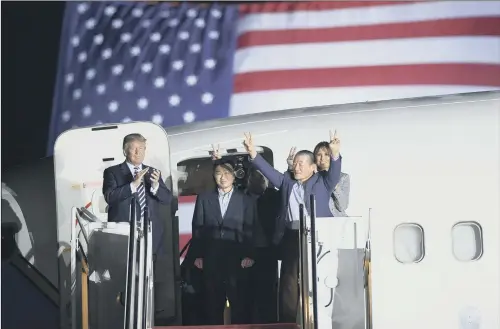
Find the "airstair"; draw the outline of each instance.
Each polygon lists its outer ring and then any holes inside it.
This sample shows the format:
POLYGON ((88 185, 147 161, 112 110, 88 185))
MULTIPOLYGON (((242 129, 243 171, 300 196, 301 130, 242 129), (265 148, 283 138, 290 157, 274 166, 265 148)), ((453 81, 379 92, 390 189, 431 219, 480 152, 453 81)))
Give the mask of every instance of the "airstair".
POLYGON ((15 236, 19 229, 18 225, 10 222, 2 223, 2 261, 1 268, 2 314, 1 327, 6 329, 51 328, 57 328, 59 321, 59 293, 57 288, 31 263, 23 256, 16 243, 15 236))
MULTIPOLYGON (((154 327, 153 269, 152 250, 152 224, 147 218, 140 220, 136 215, 136 202, 132 200, 130 208, 130 223, 110 223, 101 221, 84 207, 79 208, 73 207, 72 215, 76 220, 71 233, 72 310, 71 329, 123 329, 182 328, 180 326, 154 327)), ((369 290, 369 240, 363 218, 317 218, 304 216, 304 210, 301 204, 300 247, 300 267, 299 276, 300 304, 297 323, 277 324, 225 325, 220 328, 241 328, 256 329, 260 328, 281 329, 295 328, 310 329, 370 329, 369 290), (351 268, 342 276, 339 266, 346 254, 351 268)), ((310 203, 314 214, 315 201, 312 196, 310 203)), ((198 328, 201 326, 181 326, 184 328, 198 328)))

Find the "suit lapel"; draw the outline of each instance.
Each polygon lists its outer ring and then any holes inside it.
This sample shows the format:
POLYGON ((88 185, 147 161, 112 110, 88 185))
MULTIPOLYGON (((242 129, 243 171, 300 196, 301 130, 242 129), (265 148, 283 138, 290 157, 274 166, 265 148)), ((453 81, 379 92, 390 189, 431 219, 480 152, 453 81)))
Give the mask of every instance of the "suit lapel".
POLYGON ((129 182, 129 183, 133 181, 133 176, 126 162, 122 162, 124 163, 120 164, 120 169, 124 176, 127 182, 129 182))
POLYGON ((223 220, 221 210, 220 204, 218 198, 218 192, 216 191, 214 191, 208 201, 212 210, 215 214, 218 224, 222 224, 223 220))

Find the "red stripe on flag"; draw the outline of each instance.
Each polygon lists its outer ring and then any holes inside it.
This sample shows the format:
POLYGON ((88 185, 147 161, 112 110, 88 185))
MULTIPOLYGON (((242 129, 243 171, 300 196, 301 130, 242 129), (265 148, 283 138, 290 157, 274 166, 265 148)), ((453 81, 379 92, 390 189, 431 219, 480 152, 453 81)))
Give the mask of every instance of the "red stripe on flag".
POLYGON ((235 75, 234 93, 306 88, 349 87, 401 85, 466 85, 500 87, 500 65, 476 64, 416 64, 412 65, 376 66, 308 69, 281 70, 244 73, 235 75))
POLYGON ((269 45, 309 43, 336 42, 357 41, 383 39, 409 38, 430 37, 465 36, 500 36, 500 17, 481 17, 479 18, 448 19, 417 22, 382 24, 376 25, 329 28, 300 29, 262 31, 255 31, 242 34, 238 39, 238 49, 242 48, 269 45))
POLYGON ((196 201, 197 196, 195 195, 192 195, 188 196, 179 196, 178 199, 178 203, 195 203, 196 201))
POLYGON ((305 1, 301 2, 271 2, 259 3, 241 4, 239 8, 240 14, 269 13, 280 13, 302 11, 310 11, 333 10, 368 7, 373 7, 387 5, 404 5, 422 2, 423 1, 313 1, 309 2, 305 1))
MULTIPOLYGON (((181 251, 184 246, 188 243, 191 238, 191 233, 187 233, 189 234, 180 234, 179 237, 179 252, 181 251)), ((183 258, 185 255, 184 253, 183 258)))

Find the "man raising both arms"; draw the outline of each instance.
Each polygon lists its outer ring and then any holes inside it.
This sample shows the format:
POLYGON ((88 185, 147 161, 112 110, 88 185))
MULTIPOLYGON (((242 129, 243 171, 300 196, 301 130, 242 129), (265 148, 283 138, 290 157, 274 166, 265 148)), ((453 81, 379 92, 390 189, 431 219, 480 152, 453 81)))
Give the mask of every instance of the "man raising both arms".
POLYGON ((330 132, 330 139, 329 146, 331 153, 329 169, 325 175, 316 172, 315 158, 313 153, 307 150, 298 151, 293 160, 293 177, 289 172, 281 173, 275 169, 262 157, 257 153, 251 134, 245 133, 244 145, 254 165, 275 187, 279 188, 281 195, 281 199, 273 242, 281 251, 282 261, 280 279, 279 304, 279 321, 283 323, 295 323, 297 318, 299 289, 298 285, 299 257, 299 206, 303 203, 306 215, 310 214, 310 196, 314 195, 316 202, 316 216, 321 217, 333 217, 329 205, 330 197, 339 181, 341 169, 340 140, 336 133, 330 132))

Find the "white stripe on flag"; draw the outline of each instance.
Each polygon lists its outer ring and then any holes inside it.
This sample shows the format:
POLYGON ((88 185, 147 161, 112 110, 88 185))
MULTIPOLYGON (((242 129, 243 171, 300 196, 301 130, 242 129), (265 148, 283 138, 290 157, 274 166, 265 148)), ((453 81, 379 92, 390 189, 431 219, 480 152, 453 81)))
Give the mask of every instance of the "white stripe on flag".
POLYGON ((402 23, 414 21, 490 16, 500 16, 500 1, 442 1, 444 2, 416 3, 378 6, 316 11, 300 11, 288 13, 261 13, 249 14, 241 18, 237 28, 240 35, 246 32, 255 31, 297 29, 309 29, 335 27, 340 27, 394 23, 402 23))
POLYGON ((479 36, 477 37, 455 37, 417 38, 386 40, 372 40, 366 41, 276 45, 245 48, 237 51, 235 56, 234 69, 236 74, 259 71, 286 70, 312 68, 337 67, 367 66, 442 63, 483 63, 500 64, 500 37, 479 36))

